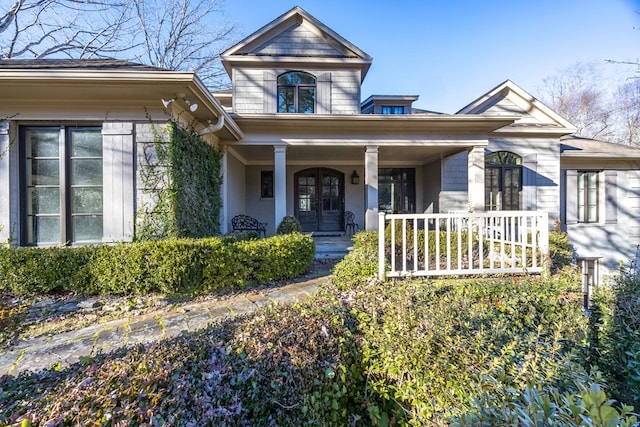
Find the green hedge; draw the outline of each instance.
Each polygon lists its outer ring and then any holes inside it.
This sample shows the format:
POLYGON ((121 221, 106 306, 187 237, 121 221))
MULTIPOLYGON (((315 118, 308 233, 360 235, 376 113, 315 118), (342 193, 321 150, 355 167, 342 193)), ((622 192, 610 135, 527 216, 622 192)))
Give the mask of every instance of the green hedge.
POLYGON ((145 294, 150 292, 173 293, 202 293, 225 289, 235 289, 251 283, 263 283, 297 276, 309 270, 314 258, 315 248, 311 237, 297 233, 258 240, 242 240, 219 238, 166 240, 71 248, 0 248, 0 293, 14 295, 37 294, 58 291, 88 294, 145 294))

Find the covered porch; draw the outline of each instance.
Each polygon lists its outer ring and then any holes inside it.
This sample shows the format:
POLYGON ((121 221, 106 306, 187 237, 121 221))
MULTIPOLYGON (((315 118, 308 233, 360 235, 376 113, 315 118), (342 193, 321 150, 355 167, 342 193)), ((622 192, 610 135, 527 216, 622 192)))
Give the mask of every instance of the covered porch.
POLYGON ((369 115, 353 116, 264 116, 235 118, 243 130, 245 139, 224 146, 223 167, 226 179, 223 189, 223 227, 228 225, 229 217, 247 212, 268 224, 267 234, 272 234, 284 216, 294 216, 300 220, 304 231, 345 232, 344 213, 352 212, 360 229, 377 230, 379 211, 413 213, 471 210, 478 212, 484 210, 484 153, 490 131, 512 122, 512 118, 428 115, 422 116, 386 117, 369 115), (454 171, 460 170, 461 163, 466 176, 454 171))

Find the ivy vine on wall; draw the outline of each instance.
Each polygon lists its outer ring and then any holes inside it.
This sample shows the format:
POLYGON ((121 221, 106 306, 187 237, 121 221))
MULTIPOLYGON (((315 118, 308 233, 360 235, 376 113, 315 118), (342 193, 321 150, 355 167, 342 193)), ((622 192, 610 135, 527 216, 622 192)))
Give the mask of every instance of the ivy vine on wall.
POLYGON ((154 139, 153 149, 144 151, 144 164, 140 168, 140 178, 149 201, 137 212, 136 231, 135 236, 136 240, 146 240, 183 237, 200 238, 220 234, 220 226, 219 217, 222 204, 221 190, 222 184, 221 163, 222 153, 199 136, 193 128, 183 126, 172 118, 162 133, 152 122, 151 127, 154 139))

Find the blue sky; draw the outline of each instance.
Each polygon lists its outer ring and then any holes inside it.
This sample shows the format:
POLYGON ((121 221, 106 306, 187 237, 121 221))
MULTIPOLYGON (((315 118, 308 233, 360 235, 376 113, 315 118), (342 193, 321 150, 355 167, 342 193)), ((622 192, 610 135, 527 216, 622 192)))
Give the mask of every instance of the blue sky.
MULTIPOLYGON (((301 7, 374 58, 373 64, 364 82, 362 92, 363 99, 372 94, 420 95, 415 107, 453 113, 506 79, 510 79, 534 95, 540 91, 544 78, 578 62, 604 63, 607 59, 637 61, 640 56, 640 0, 408 0, 402 1, 350 0, 225 0, 226 17, 237 25, 241 39, 297 5, 301 7)), ((621 80, 633 74, 634 67, 605 65, 604 70, 621 80)))

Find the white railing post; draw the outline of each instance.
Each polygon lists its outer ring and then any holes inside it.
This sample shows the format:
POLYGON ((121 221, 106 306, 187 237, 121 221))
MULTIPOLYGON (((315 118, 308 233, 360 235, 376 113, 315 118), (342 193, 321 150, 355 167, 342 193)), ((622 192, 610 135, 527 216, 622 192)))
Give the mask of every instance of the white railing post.
POLYGON ((385 230, 385 212, 380 212, 378 215, 378 276, 379 280, 384 281, 385 279, 385 238, 384 234, 385 230))

